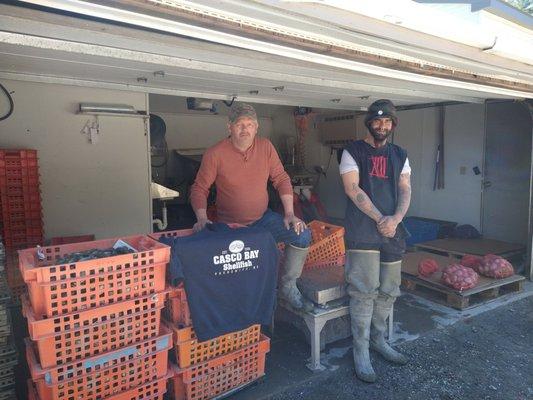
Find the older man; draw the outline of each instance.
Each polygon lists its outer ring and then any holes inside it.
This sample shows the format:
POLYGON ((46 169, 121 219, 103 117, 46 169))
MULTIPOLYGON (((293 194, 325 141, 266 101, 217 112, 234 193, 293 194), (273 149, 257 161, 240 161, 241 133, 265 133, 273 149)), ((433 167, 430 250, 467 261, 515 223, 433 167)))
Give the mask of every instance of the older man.
POLYGON ((257 136, 258 120, 254 108, 247 104, 236 104, 230 110, 228 128, 229 136, 208 149, 203 156, 201 166, 191 190, 191 203, 197 218, 194 230, 199 232, 209 221, 206 213, 208 192, 213 182, 216 187, 217 218, 220 222, 240 224, 269 230, 277 242, 286 243, 284 267, 281 272, 280 287, 280 297, 288 301, 295 309, 312 310, 312 303, 304 299, 295 283, 301 274, 308 251, 311 235, 304 222, 294 215, 293 204, 293 192, 291 182, 280 161, 278 154, 269 140, 257 136), (279 194, 284 210, 284 217, 268 209, 268 200, 267 185, 269 179, 279 194))
POLYGON ((400 293, 402 255, 405 249, 405 238, 407 234, 401 222, 409 206, 411 193, 410 182, 410 168, 406 151, 400 147, 387 141, 398 123, 395 107, 391 101, 383 99, 375 102, 369 106, 365 121, 368 132, 365 139, 350 142, 344 150, 339 168, 345 192, 349 199, 346 212, 346 237, 347 257, 345 272, 350 298, 350 312, 354 347, 353 351, 356 375, 360 379, 367 382, 373 382, 377 379, 369 358, 369 346, 389 361, 398 364, 407 364, 407 358, 389 346, 385 339, 386 322, 396 298, 400 293))

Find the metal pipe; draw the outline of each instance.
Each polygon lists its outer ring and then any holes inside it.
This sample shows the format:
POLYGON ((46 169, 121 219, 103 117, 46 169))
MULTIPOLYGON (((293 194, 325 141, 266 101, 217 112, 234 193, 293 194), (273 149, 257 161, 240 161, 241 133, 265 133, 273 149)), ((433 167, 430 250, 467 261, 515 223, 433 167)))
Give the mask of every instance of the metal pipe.
POLYGON ((469 104, 465 102, 453 101, 449 101, 445 102, 437 102, 418 104, 402 106, 396 106, 396 109, 399 111, 413 110, 427 108, 442 107, 454 105, 467 104, 469 104))
POLYGON ((163 202, 162 209, 162 219, 153 219, 153 224, 156 224, 159 231, 161 231, 167 228, 168 224, 167 214, 167 210, 165 202, 163 202))

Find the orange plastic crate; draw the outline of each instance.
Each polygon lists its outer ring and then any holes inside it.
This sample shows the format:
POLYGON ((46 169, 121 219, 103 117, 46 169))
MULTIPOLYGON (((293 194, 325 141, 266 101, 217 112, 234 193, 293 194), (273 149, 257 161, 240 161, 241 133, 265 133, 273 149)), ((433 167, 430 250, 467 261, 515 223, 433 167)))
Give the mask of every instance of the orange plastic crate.
POLYGON ((11 230, 9 231, 15 230, 31 228, 43 228, 42 220, 39 218, 35 219, 31 219, 25 220, 26 219, 18 220, 3 220, 2 222, 5 230, 11 230))
POLYGON ((43 231, 42 227, 36 226, 38 227, 9 228, 4 228, 3 232, 4 238, 15 239, 31 240, 34 238, 42 242, 43 235, 43 231))
POLYGON ((39 193, 39 175, 38 173, 27 175, 23 175, 18 176, 14 175, 7 175, 4 173, 0 173, 0 190, 4 193, 8 193, 14 195, 20 195, 28 193, 39 193))
POLYGON ((188 326, 192 325, 192 321, 187 299, 184 287, 181 284, 181 286, 173 288, 171 292, 167 301, 166 307, 167 313, 167 318, 171 320, 175 324, 179 326, 188 326))
POLYGON ((6 249, 21 248, 30 248, 35 247, 42 244, 43 240, 43 236, 42 235, 34 236, 23 237, 13 238, 6 238, 5 245, 6 249))
MULTIPOLYGON (((344 265, 345 259, 344 227, 342 227, 315 220, 306 225, 311 230, 312 240, 304 266, 304 270, 317 269, 327 267, 344 265)), ((284 251, 285 246, 282 242, 277 244, 280 251, 284 251)))
POLYGON ((2 191, 0 194, 0 200, 2 205, 2 209, 13 211, 24 210, 26 205, 31 205, 32 209, 36 208, 40 208, 41 200, 40 191, 26 191, 20 194, 16 194, 12 192, 8 191, 2 191))
POLYGON ((181 237, 188 236, 193 234, 193 230, 191 229, 184 229, 180 230, 168 231, 159 232, 155 232, 148 235, 150 237, 156 240, 158 240, 162 237, 181 237))
POLYGON ((18 161, 5 163, 4 167, 0 166, 0 174, 4 175, 8 177, 15 177, 39 176, 39 171, 36 158, 28 162, 28 160, 20 160, 18 161))
MULTIPOLYGON (((165 394, 167 390, 167 380, 172 378, 173 374, 170 370, 165 377, 149 382, 145 384, 121 393, 106 398, 106 400, 163 400, 165 394)), ((32 380, 28 379, 28 400, 40 400, 32 380)))
POLYGON ((261 340, 257 343, 231 353, 185 369, 175 368, 175 376, 171 379, 173 400, 203 400, 222 395, 264 376, 265 360, 266 354, 270 348, 270 342, 268 337, 262 335, 261 340))
POLYGON ((32 220, 42 220, 42 214, 40 209, 27 212, 21 211, 23 212, 11 212, 7 210, 2 209, 1 213, 2 217, 2 221, 17 222, 27 221, 32 220))
POLYGON ((311 243, 309 254, 306 260, 307 265, 325 260, 330 260, 345 255, 344 232, 344 228, 339 226, 334 225, 319 221, 313 221, 307 225, 311 231, 312 237, 312 245, 311 243))
POLYGON ((159 336, 124 348, 57 367, 42 369, 37 361, 34 349, 30 341, 26 338, 26 355, 31 375, 41 400, 93 400, 105 398, 119 394, 157 379, 165 377, 168 366, 168 351, 172 346, 172 333, 162 327, 163 334, 159 336))
POLYGON ((0 149, 0 166, 6 166, 2 163, 16 162, 21 159, 28 160, 37 159, 37 150, 31 149, 0 149))
POLYGON ((51 318, 41 318, 33 312, 27 301, 23 301, 23 313, 27 319, 30 337, 37 347, 38 358, 42 368, 46 368, 58 365, 68 364, 74 361, 100 354, 155 337, 159 334, 161 318, 161 312, 167 292, 159 293, 74 313, 66 314, 51 318))
POLYGON ((259 341, 260 335, 260 325, 257 324, 243 330, 234 332, 209 340, 203 342, 199 342, 192 327, 181 328, 175 325, 172 328, 174 335, 174 346, 177 360, 179 368, 185 368, 191 365, 194 365, 231 352, 255 343, 259 341))
POLYGON ((142 235, 119 238, 140 251, 133 253, 85 261, 56 265, 55 261, 63 255, 93 249, 104 249, 112 247, 118 238, 54 246, 40 248, 45 257, 42 261, 38 259, 36 248, 19 251, 19 267, 23 277, 28 286, 31 305, 35 314, 49 317, 84 310, 159 292, 165 289, 165 269, 170 257, 170 248, 152 239, 142 235))

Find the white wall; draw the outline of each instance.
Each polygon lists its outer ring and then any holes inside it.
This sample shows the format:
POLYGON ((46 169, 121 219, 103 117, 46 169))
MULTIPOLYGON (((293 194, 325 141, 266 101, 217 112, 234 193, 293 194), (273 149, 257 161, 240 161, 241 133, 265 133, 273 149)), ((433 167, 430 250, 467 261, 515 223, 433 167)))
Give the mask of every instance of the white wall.
POLYGON ((148 150, 148 140, 142 118, 124 117, 100 117, 100 138, 96 144, 89 144, 87 136, 80 132, 87 121, 93 118, 89 116, 75 115, 79 102, 122 103, 132 105, 138 110, 147 110, 145 94, 56 85, 3 80, 2 84, 12 93, 15 104, 14 112, 10 118, 0 122, 0 148, 30 148, 38 150, 45 237, 85 234, 94 234, 99 238, 149 232, 151 228, 148 150))
POLYGON ((409 211, 409 215, 453 221, 463 224, 470 224, 480 229, 481 191, 481 176, 473 173, 472 168, 477 166, 482 170, 484 133, 484 106, 476 104, 447 106, 445 112, 444 153, 444 176, 445 188, 433 191, 437 143, 438 109, 432 108, 400 112, 396 143, 407 149, 413 170, 412 179, 413 201, 409 211), (461 175, 461 167, 464 167, 465 173, 461 175))

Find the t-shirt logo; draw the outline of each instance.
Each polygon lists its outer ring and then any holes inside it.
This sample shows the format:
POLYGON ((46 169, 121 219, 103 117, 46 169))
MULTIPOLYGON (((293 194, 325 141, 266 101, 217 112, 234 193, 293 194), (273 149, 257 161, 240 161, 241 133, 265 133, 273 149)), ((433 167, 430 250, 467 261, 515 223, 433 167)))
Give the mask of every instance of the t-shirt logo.
POLYGON ((372 167, 370 172, 369 175, 372 176, 383 179, 387 179, 386 173, 387 169, 387 157, 383 156, 371 156, 370 159, 372 163, 372 167))
POLYGON ((236 273, 250 270, 254 270, 259 268, 258 262, 260 250, 256 249, 251 249, 250 247, 246 247, 244 242, 240 240, 234 240, 229 245, 227 250, 223 250, 217 255, 213 256, 213 264, 215 267, 214 274, 215 276, 236 273))
POLYGON ((229 246, 229 251, 232 253, 240 253, 244 248, 244 243, 240 240, 236 240, 232 242, 231 242, 229 246))

